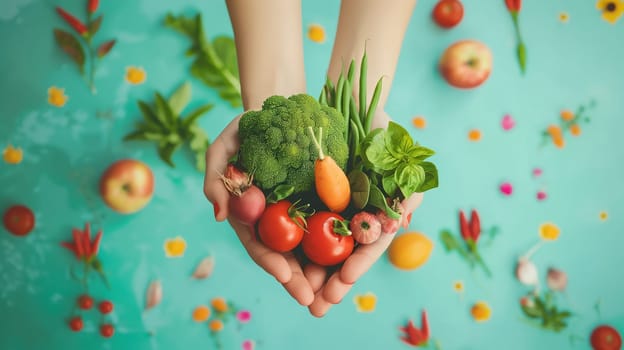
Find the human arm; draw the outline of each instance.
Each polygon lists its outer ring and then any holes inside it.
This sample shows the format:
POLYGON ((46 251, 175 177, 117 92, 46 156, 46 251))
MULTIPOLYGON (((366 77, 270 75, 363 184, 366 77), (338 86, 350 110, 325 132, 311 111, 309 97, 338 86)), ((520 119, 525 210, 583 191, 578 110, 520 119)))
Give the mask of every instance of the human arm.
MULTIPOLYGON (((369 104, 378 79, 383 78, 383 87, 372 128, 386 127, 390 119, 384 110, 395 72, 404 36, 416 2, 415 0, 397 1, 371 0, 342 0, 337 31, 328 72, 329 80, 336 82, 340 73, 345 71, 351 61, 359 62, 366 49, 368 59, 366 99, 369 104)), ((304 268, 305 275, 311 283, 315 294, 315 300, 309 307, 312 314, 318 317, 323 316, 333 304, 339 303, 354 284, 378 259, 388 247, 394 235, 385 235, 373 244, 358 247, 338 271, 328 278, 327 283, 317 282, 326 280, 326 270, 315 265, 309 265, 304 268)), ((421 203, 422 195, 416 194, 402 202, 404 211, 402 220, 404 227, 408 224, 407 216, 421 203)), ((354 97, 359 100, 359 86, 354 84, 354 97)), ((359 81, 359 72, 357 68, 355 81, 359 81)))
MULTIPOLYGON (((266 0, 261 2, 253 0, 226 0, 236 44, 243 105, 244 111, 260 109, 265 98, 274 95, 288 96, 306 91, 304 73, 301 16, 301 5, 300 1, 282 0, 266 0)), ((312 302, 313 293, 298 263, 292 254, 280 254, 270 250, 256 239, 252 228, 230 219, 229 221, 247 252, 256 263, 279 281, 284 287, 300 304, 307 305, 312 302)), ((220 176, 225 170, 228 160, 234 156, 239 149, 238 130, 239 115, 229 123, 211 145, 206 154, 206 171, 204 185, 205 195, 213 205, 216 221, 222 221, 229 218, 228 206, 229 194, 223 185, 220 176)))

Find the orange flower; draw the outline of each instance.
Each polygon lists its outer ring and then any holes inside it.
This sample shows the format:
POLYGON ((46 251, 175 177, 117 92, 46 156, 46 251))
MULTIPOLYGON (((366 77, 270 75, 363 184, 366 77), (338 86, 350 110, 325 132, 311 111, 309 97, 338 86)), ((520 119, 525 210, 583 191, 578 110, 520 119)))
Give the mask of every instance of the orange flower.
POLYGON ((578 136, 580 135, 582 131, 579 125, 577 124, 572 124, 569 129, 570 133, 574 136, 578 136))
POLYGON ((563 134, 561 129, 559 126, 555 125, 550 125, 547 130, 548 134, 550 134, 550 135, 555 146, 559 148, 563 148, 565 146, 565 142, 563 138, 563 134))
POLYGON ((427 123, 425 118, 421 116, 417 116, 412 119, 412 123, 415 127, 419 129, 423 129, 425 128, 427 123))
POLYGON ((468 136, 469 140, 475 142, 477 142, 481 140, 482 135, 480 130, 476 129, 473 129, 469 131, 468 136))
POLYGON ((201 322, 205 321, 209 319, 211 313, 210 308, 204 305, 200 305, 194 309, 192 316, 193 320, 197 322, 201 322))
POLYGON ((226 312, 228 311, 228 307, 227 303, 224 298, 219 298, 221 297, 212 299, 211 304, 214 309, 218 312, 226 312))
POLYGON ((572 111, 568 110, 562 110, 560 113, 561 119, 565 121, 570 121, 574 119, 575 117, 574 113, 572 111))
POLYGON ((210 321, 209 326, 210 330, 214 332, 218 332, 222 330, 223 330, 224 326, 223 322, 221 320, 217 319, 210 321))
POLYGON ((323 43, 325 40, 325 31, 323 27, 321 25, 317 24, 312 24, 308 27, 308 31, 307 33, 308 37, 312 42, 319 43, 323 43))
POLYGON ((8 145, 3 151, 3 158, 6 163, 11 164, 18 164, 22 161, 23 157, 23 153, 22 149, 18 147, 18 148, 11 146, 13 145, 8 145))
POLYGON ((474 320, 478 322, 483 322, 489 320, 492 312, 490 307, 486 302, 480 301, 476 303, 475 303, 471 309, 471 316, 472 314, 474 320))

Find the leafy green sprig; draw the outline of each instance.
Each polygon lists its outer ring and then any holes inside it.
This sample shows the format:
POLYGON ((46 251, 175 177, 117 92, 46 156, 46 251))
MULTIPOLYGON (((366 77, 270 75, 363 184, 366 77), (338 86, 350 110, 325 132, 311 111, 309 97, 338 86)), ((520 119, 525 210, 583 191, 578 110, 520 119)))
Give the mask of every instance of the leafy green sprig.
POLYGON ((124 137, 124 141, 140 140, 156 142, 159 157, 171 167, 175 166, 172 160, 172 156, 179 147, 186 143, 195 154, 195 167, 202 172, 205 168, 205 153, 210 143, 205 132, 197 123, 198 119, 213 108, 212 104, 203 105, 194 110, 184 117, 180 115, 191 99, 191 84, 187 82, 181 85, 167 100, 158 92, 154 93, 155 101, 153 108, 143 101, 139 100, 138 105, 144 119, 136 124, 136 129, 124 137))

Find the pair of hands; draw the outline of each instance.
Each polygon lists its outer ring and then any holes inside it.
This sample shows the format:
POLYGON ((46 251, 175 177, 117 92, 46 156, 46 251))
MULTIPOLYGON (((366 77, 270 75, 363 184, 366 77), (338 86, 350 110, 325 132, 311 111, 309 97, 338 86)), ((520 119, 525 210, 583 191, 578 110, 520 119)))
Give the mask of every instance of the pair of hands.
MULTIPOLYGON (((390 244, 395 235, 383 235, 374 243, 357 247, 338 270, 329 276, 328 268, 311 263, 303 267, 292 253, 280 253, 273 251, 256 238, 253 228, 243 224, 229 217, 228 209, 229 193, 225 188, 219 175, 224 172, 228 162, 239 150, 238 127, 240 116, 238 116, 226 127, 210 146, 206 154, 206 171, 204 185, 204 191, 207 198, 213 205, 216 221, 223 221, 227 219, 253 261, 276 279, 298 303, 309 308, 310 313, 318 318, 324 316, 334 304, 338 304, 349 291, 354 283, 378 260, 390 244)), ((412 213, 422 202, 422 194, 415 194, 402 203, 404 211, 401 219, 402 225, 406 229, 412 213)), ((375 126, 385 127, 389 118, 381 111, 381 115, 375 117, 375 126)))

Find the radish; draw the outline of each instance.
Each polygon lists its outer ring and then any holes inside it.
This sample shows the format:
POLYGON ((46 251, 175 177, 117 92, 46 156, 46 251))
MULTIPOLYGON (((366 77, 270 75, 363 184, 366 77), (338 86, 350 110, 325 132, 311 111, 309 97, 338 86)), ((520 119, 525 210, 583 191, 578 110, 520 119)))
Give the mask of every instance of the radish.
POLYGON ((349 227, 352 233, 354 240, 361 244, 369 244, 375 242, 380 237, 382 230, 382 225, 375 215, 368 212, 363 211, 354 215, 350 222, 349 227))
POLYGON ((393 219, 388 216, 384 210, 381 210, 377 213, 376 217, 379 221, 381 224, 381 232, 385 234, 394 234, 398 231, 399 227, 399 220, 397 219, 393 219))
POLYGON ((233 164, 229 164, 224 175, 220 175, 224 185, 230 194, 230 198, 228 207, 231 214, 242 223, 252 226, 257 222, 264 211, 266 204, 266 199, 264 194, 257 186, 253 185, 253 177, 235 167, 233 164))

